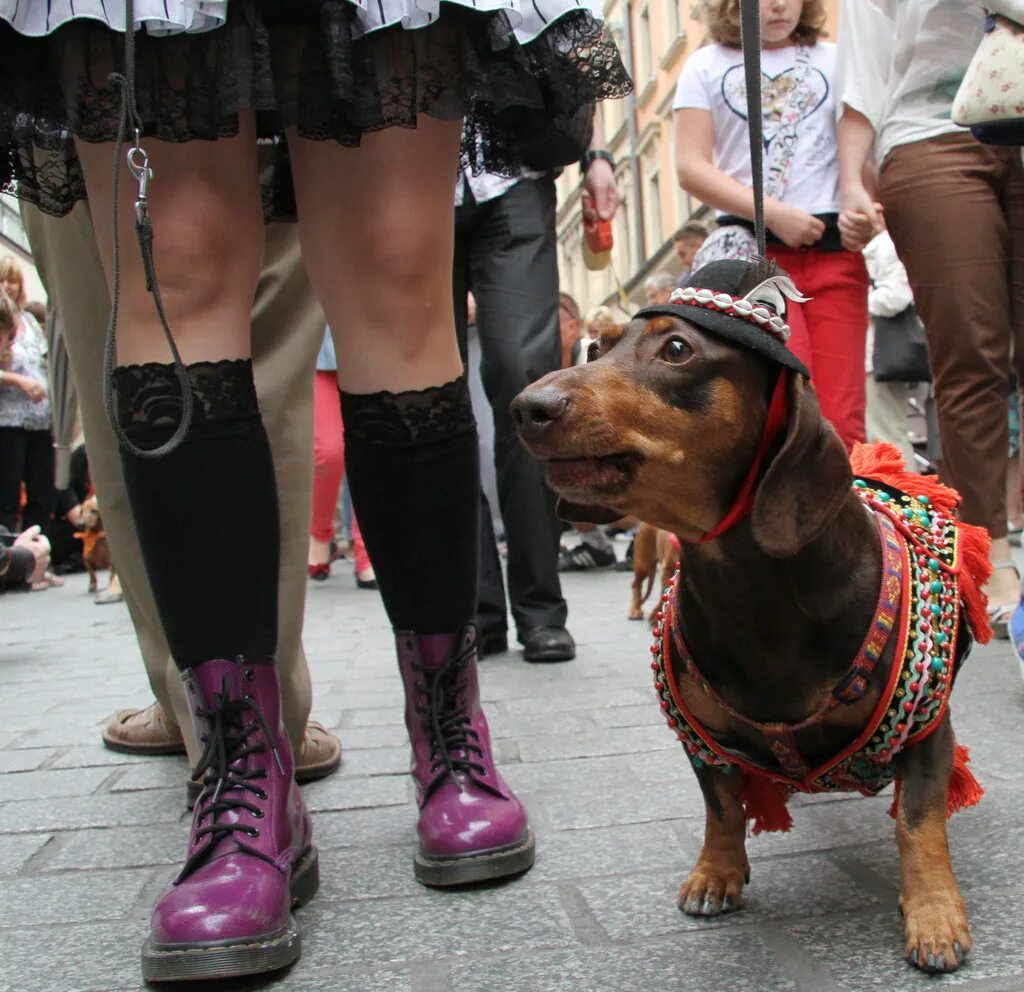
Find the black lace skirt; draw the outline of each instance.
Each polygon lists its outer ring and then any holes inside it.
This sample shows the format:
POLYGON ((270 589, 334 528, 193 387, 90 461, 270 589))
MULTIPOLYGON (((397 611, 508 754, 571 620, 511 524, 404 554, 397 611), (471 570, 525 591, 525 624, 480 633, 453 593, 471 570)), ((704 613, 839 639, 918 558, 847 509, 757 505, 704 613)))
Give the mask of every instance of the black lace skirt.
MULTIPOLYGON (((511 173, 520 167, 518 148, 553 117, 569 119, 581 105, 626 94, 631 84, 605 26, 576 0, 545 0, 568 9, 528 41, 518 40, 511 15, 502 10, 482 12, 447 2, 428 26, 410 28, 397 24, 366 31, 365 12, 349 0, 229 0, 225 22, 211 30, 164 35, 137 31, 136 101, 147 135, 174 142, 236 135, 239 111, 255 111, 259 137, 277 141, 278 167, 263 189, 267 219, 294 219, 294 203, 283 133, 293 127, 300 136, 357 146, 363 133, 393 126, 414 127, 419 112, 443 119, 466 118, 464 160, 475 169, 511 173)), ((51 214, 64 215, 86 193, 72 138, 101 143, 116 138, 120 92, 107 80, 110 73, 124 69, 124 34, 99 20, 78 17, 39 37, 30 37, 0 19, 0 184, 51 214)), ((47 5, 57 0, 20 0, 47 5)))

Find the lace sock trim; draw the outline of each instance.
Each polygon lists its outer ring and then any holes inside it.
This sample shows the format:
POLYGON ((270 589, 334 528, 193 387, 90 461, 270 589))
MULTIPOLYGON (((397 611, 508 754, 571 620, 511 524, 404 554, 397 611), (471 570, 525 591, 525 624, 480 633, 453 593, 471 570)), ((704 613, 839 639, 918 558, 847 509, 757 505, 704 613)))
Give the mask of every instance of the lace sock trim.
MULTIPOLYGON (((160 363, 119 366, 114 371, 118 421, 123 428, 172 428, 180 422, 183 407, 180 387, 172 365, 160 363)), ((259 416, 251 359, 227 359, 213 362, 197 362, 187 366, 195 404, 193 425, 259 416)))
POLYGON ((388 391, 366 394, 341 393, 341 403, 346 435, 375 446, 402 446, 432 442, 476 432, 476 424, 471 407, 467 383, 463 375, 443 385, 396 393, 388 391))

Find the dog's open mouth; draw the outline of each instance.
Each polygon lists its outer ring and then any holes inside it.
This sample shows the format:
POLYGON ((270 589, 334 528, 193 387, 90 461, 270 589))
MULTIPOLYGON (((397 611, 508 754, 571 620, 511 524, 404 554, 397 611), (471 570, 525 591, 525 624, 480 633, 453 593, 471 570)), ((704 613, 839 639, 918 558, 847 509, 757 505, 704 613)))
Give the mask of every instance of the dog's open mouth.
POLYGON ((552 459, 548 460, 546 469, 548 482, 554 490, 563 495, 570 496, 583 493, 608 495, 622 492, 632 480, 641 461, 641 455, 626 452, 607 455, 578 458, 552 459))

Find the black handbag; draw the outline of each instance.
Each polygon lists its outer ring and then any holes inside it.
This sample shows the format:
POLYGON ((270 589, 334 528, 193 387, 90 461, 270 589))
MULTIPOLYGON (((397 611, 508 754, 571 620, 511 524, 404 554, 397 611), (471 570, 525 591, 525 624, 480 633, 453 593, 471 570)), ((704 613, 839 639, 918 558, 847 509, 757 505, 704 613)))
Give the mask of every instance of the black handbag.
POLYGON ((931 382, 925 329, 912 303, 905 310, 893 317, 873 317, 874 335, 872 362, 874 379, 879 382, 931 382))

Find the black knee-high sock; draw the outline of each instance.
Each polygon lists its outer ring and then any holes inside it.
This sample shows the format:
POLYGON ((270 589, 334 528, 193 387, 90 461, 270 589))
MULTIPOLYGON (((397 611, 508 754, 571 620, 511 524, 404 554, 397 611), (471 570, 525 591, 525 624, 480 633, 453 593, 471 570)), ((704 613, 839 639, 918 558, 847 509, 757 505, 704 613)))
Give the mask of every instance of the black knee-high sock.
POLYGON ((475 616, 478 566, 479 464, 477 433, 465 380, 461 377, 442 386, 402 393, 342 394, 346 465, 353 504, 374 568, 388 616, 395 628, 430 635, 451 632, 475 616))
MULTIPOLYGON (((190 432, 180 447, 163 458, 147 459, 122 451, 123 474, 142 554, 164 631, 177 665, 184 670, 215 658, 273 659, 277 637, 277 606, 280 547, 276 488, 270 448, 257 403, 250 360, 192 364, 188 369, 195 399, 195 415, 190 432)), ((119 422, 136 446, 150 450, 169 439, 181 417, 180 390, 171 365, 153 363, 115 369, 119 422)))

